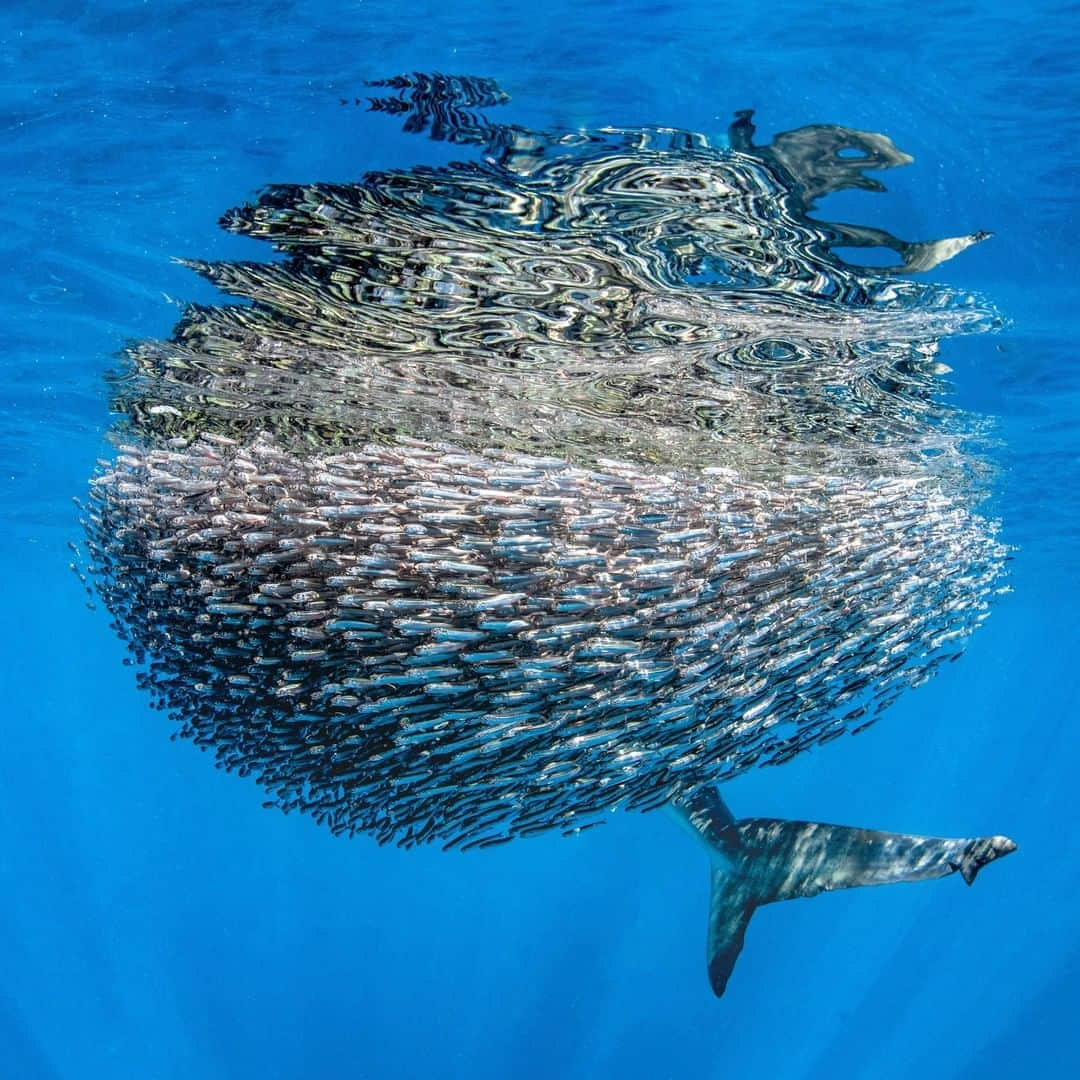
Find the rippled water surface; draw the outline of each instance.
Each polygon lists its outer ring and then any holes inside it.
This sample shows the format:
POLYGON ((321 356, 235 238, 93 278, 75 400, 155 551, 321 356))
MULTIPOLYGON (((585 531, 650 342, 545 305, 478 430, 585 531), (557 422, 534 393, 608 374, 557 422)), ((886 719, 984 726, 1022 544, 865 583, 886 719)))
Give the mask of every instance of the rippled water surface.
POLYGON ((951 7, 924 25, 902 9, 613 5, 356 5, 57 6, 3 17, 7 385, 2 397, 9 610, 3 784, 5 915, 0 926, 0 1054, 14 1076, 472 1075, 868 1076, 1053 1075, 1076 1053, 1077 959, 1072 645, 1077 530, 1076 207, 1076 10, 951 7), (759 914, 725 999, 714 1001, 700 969, 707 886, 702 856, 660 814, 608 814, 611 807, 653 807, 692 783, 736 777, 723 790, 734 811, 960 836, 1009 832, 1021 850, 969 893, 954 881, 780 905, 759 914), (75 567, 97 581, 153 693, 139 694, 123 648, 68 568, 83 516, 90 541, 75 567), (175 730, 264 785, 288 817, 259 808, 267 796, 167 738, 175 730), (510 845, 463 855, 416 842, 484 843, 526 834, 510 845))

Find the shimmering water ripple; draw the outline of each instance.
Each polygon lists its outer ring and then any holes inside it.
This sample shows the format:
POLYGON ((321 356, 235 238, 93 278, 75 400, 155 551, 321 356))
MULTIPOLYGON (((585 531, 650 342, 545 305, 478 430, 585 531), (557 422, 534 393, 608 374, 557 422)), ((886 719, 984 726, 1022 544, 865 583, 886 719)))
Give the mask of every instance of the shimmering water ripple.
POLYGON ((125 445, 95 481, 88 524, 99 589, 136 652, 155 700, 224 765, 255 774, 284 809, 304 808, 339 832, 370 830, 381 840, 487 843, 546 828, 578 829, 617 805, 649 807, 758 763, 774 763, 873 721, 903 687, 924 681, 985 615, 1006 554, 976 506, 990 474, 977 453, 984 425, 942 403, 941 337, 996 327, 997 314, 972 297, 843 263, 835 247, 888 246, 908 272, 933 266, 983 235, 920 244, 808 216, 828 191, 877 185, 864 171, 908 162, 886 137, 827 125, 804 128, 756 148, 750 114, 739 114, 725 146, 673 128, 542 134, 492 122, 471 111, 506 100, 488 80, 408 75, 384 84, 376 108, 404 116, 407 129, 480 147, 481 161, 367 176, 357 185, 276 186, 222 220, 227 229, 274 242, 285 262, 189 265, 249 305, 190 309, 169 341, 138 344, 113 382, 125 445))

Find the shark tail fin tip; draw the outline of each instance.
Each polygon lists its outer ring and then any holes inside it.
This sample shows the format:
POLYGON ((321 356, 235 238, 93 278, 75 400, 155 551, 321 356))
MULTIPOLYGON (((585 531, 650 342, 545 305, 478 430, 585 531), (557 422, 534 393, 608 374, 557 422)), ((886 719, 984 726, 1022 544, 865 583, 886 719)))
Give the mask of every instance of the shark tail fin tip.
POLYGON ((707 969, 709 981, 714 994, 718 998, 722 997, 744 943, 745 933, 757 905, 745 902, 731 886, 730 876, 726 871, 714 868, 712 872, 707 947, 707 969))
POLYGON ((996 835, 991 837, 974 840, 969 843, 957 867, 967 885, 973 884, 980 870, 989 863, 1016 850, 1018 846, 1012 839, 1001 835, 996 835))

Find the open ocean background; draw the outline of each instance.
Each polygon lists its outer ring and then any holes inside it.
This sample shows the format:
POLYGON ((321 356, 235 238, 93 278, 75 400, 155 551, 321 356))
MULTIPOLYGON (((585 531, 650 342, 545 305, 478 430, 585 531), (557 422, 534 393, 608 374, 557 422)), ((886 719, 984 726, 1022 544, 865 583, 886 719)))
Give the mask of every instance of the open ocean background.
POLYGON ((1080 533, 1080 370, 1076 357, 1080 148, 1080 6, 1048 3, 830 4, 680 2, 390 2, 38 3, 0 9, 0 329, 6 373, 0 393, 0 594, 3 598, 0 676, 0 1078, 15 1080, 114 1078, 765 1078, 1052 1077, 1080 1075, 1080 837, 1077 819, 1077 540, 1080 533), (353 180, 368 168, 435 163, 466 153, 400 133, 399 124, 338 101, 364 93, 361 80, 416 70, 491 75, 514 96, 497 118, 545 128, 662 123, 721 134, 735 109, 754 107, 760 136, 822 121, 886 133, 917 161, 884 177, 889 193, 830 195, 817 217, 878 225, 914 240, 991 229, 997 236, 942 267, 932 277, 987 294, 1012 322, 1003 334, 945 341, 958 403, 998 416, 1005 538, 1018 546, 1008 595, 959 663, 897 704, 876 728, 724 788, 735 814, 793 817, 942 835, 1011 834, 1022 848, 967 890, 957 878, 910 888, 858 890, 759 911, 724 1001, 710 995, 703 960, 708 875, 703 854, 662 815, 625 815, 572 841, 554 835, 464 855, 337 840, 305 818, 263 811, 254 785, 221 772, 147 707, 103 611, 88 611, 65 544, 79 537, 76 508, 110 421, 102 378, 126 339, 169 335, 181 301, 214 299, 212 290, 169 258, 267 258, 267 248, 219 232, 216 218, 270 181, 353 180))

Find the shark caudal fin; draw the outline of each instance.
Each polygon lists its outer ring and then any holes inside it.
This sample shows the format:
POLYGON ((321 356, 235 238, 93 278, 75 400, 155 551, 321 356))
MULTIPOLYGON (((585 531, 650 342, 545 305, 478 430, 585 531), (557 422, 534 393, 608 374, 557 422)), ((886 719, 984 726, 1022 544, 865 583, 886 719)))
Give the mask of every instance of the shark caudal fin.
POLYGON ((969 885, 983 866, 1017 849, 1014 841, 1002 836, 972 839, 947 839, 890 833, 826 824, 761 818, 735 820, 715 789, 704 789, 673 806, 679 817, 704 843, 711 859, 711 890, 707 946, 708 975, 715 995, 722 996, 743 944, 746 930, 755 909, 765 903, 815 895, 829 890, 944 877, 958 871, 969 885))
POLYGON ((708 979, 715 995, 719 997, 723 995, 737 959, 743 947, 746 930, 757 905, 738 895, 733 895, 731 874, 725 869, 713 867, 711 871, 711 886, 706 951, 708 979))

